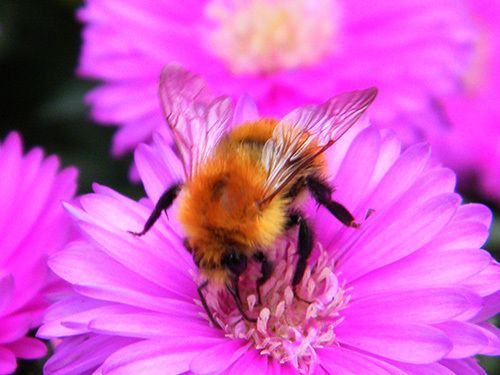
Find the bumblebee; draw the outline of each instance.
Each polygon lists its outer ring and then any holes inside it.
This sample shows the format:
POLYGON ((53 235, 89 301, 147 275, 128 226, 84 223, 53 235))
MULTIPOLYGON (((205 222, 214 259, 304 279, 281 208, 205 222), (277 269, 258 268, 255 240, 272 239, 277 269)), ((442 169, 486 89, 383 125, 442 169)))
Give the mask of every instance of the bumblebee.
POLYGON ((324 154, 363 114, 376 97, 377 90, 373 88, 340 94, 321 105, 301 107, 279 120, 265 118, 232 126, 232 107, 229 98, 210 99, 200 78, 176 66, 169 65, 163 69, 160 81, 160 96, 164 113, 185 172, 185 180, 167 188, 156 204, 142 231, 132 233, 140 237, 148 232, 163 212, 170 207, 175 199, 179 199, 178 218, 186 234, 185 244, 205 280, 198 288, 200 299, 213 325, 218 326, 204 298, 203 290, 211 282, 224 285, 234 298, 237 307, 245 320, 256 321, 245 313, 239 295, 238 280, 245 271, 250 259, 260 263, 261 276, 257 280, 256 288, 260 303, 260 288, 272 275, 273 265, 268 259, 273 244, 291 228, 298 226, 297 250, 298 257, 292 283, 293 290, 301 281, 314 243, 313 232, 299 205, 307 193, 346 226, 358 227, 354 217, 345 207, 331 198, 333 190, 326 180, 326 162, 324 154))

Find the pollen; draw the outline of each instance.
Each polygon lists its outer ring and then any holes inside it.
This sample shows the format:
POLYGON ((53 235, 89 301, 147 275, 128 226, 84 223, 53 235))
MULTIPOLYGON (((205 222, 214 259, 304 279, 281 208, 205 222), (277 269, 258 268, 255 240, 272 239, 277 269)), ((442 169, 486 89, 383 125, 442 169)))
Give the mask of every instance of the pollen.
POLYGON ((318 245, 315 251, 316 255, 306 270, 303 278, 294 293, 291 284, 295 268, 296 250, 290 242, 284 240, 277 247, 272 260, 275 266, 272 277, 261 288, 261 303, 259 303, 256 291, 256 280, 260 275, 259 264, 251 264, 247 271, 240 279, 240 291, 245 311, 249 317, 256 318, 256 323, 243 319, 231 297, 221 289, 207 288, 207 302, 214 316, 228 337, 248 341, 263 355, 267 355, 281 364, 291 364, 301 373, 312 373, 317 363, 316 349, 322 347, 336 344, 335 328, 343 322, 339 312, 348 305, 350 297, 348 291, 339 281, 330 258, 326 252, 318 245))
POLYGON ((207 18, 212 21, 214 26, 208 34, 210 47, 219 57, 223 59, 234 73, 251 73, 255 74, 270 73, 282 69, 288 69, 312 65, 333 51, 335 45, 334 41, 340 19, 337 4, 332 0, 274 0, 224 1, 214 0, 206 7, 207 18))

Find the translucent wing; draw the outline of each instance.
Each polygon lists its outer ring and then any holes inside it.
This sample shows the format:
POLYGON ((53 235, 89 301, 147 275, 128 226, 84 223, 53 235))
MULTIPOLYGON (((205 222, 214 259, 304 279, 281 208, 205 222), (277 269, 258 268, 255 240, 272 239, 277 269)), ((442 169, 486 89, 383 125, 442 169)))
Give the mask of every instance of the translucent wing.
POLYGON ((233 113, 233 106, 231 100, 225 97, 215 98, 209 93, 203 80, 198 76, 176 65, 166 65, 162 71, 160 79, 159 93, 162 104, 162 108, 183 165, 186 179, 196 174, 199 167, 210 155, 230 124, 233 113))
POLYGON ((275 128, 272 138, 265 143, 262 156, 262 163, 267 171, 268 175, 266 182, 264 198, 259 204, 266 204, 287 185, 299 171, 308 166, 316 157, 327 149, 334 143, 359 119, 376 97, 377 93, 377 88, 371 88, 364 90, 354 91, 341 94, 332 98, 320 106, 308 106, 297 109, 285 116, 275 128))

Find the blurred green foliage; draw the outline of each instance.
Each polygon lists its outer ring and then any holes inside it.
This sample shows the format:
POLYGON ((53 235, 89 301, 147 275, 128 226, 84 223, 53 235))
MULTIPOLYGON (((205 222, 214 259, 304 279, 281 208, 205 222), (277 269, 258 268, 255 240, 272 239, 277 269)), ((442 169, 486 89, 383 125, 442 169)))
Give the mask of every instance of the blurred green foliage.
POLYGON ((0 5, 0 71, 2 82, 0 114, 1 124, 0 136, 2 140, 10 130, 19 130, 23 137, 26 149, 36 146, 41 146, 49 153, 58 153, 64 166, 75 165, 80 169, 80 193, 91 192, 91 183, 96 182, 110 186, 123 193, 137 198, 143 195, 140 187, 129 183, 127 175, 132 156, 118 160, 112 159, 109 154, 111 138, 115 128, 98 126, 92 123, 88 115, 88 109, 84 104, 84 95, 94 84, 77 78, 74 73, 78 60, 81 27, 75 19, 75 11, 80 2, 75 1, 37 0, 1 0, 0 5))
MULTIPOLYGON (((114 127, 97 126, 89 119, 88 110, 84 103, 84 95, 95 83, 78 79, 74 73, 78 59, 81 27, 75 19, 75 11, 82 2, 73 0, 1 0, 0 5, 0 74, 2 82, 0 93, 0 139, 4 138, 9 131, 16 130, 22 134, 26 149, 40 145, 49 153, 59 154, 64 166, 75 165, 80 169, 80 193, 91 192, 91 183, 96 182, 109 186, 122 193, 135 198, 141 197, 143 193, 142 187, 130 183, 127 176, 132 157, 130 156, 117 160, 110 158, 109 151, 114 127)), ((500 222, 496 219, 487 247, 498 259, 500 252, 500 222)), ((39 362, 22 362, 17 374, 40 374, 44 363, 39 362)), ((500 373, 500 366, 497 358, 486 358, 482 361, 489 374, 500 373)), ((481 198, 465 193, 467 200, 477 201, 481 198)), ((485 202, 492 208, 493 202, 485 202)))

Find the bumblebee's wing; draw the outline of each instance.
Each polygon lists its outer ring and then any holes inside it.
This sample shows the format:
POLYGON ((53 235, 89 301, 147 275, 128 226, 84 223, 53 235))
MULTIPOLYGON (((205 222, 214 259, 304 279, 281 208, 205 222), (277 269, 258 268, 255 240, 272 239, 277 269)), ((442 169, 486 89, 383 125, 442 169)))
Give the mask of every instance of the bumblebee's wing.
POLYGON ((313 159, 323 152, 335 142, 359 119, 376 97, 377 93, 377 88, 371 88, 364 90, 354 91, 341 94, 332 98, 320 106, 308 106, 297 109, 285 116, 275 128, 272 138, 265 143, 262 156, 262 163, 267 171, 267 176, 264 197, 259 204, 264 204, 268 202, 287 185, 300 170, 310 165, 313 159), (311 153, 312 145, 316 146, 311 153))
POLYGON ((163 111, 165 116, 178 152, 183 164, 186 179, 194 175, 199 167, 210 155, 212 151, 224 134, 231 120, 233 112, 232 102, 229 98, 223 97, 214 99, 209 93, 204 81, 198 76, 176 65, 168 65, 163 68, 160 79, 159 92, 163 111))

